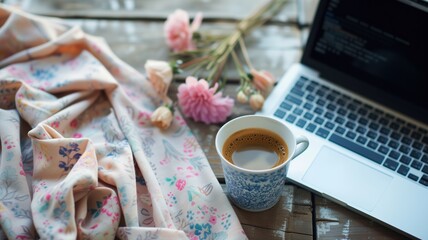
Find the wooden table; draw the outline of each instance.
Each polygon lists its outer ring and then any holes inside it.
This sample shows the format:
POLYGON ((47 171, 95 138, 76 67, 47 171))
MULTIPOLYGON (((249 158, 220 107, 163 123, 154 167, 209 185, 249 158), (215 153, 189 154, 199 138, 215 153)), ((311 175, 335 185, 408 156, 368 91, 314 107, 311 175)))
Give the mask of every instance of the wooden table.
MULTIPOLYGON (((163 35, 163 24, 167 16, 178 8, 187 10, 193 17, 197 11, 202 11, 204 15, 201 31, 214 31, 227 33, 234 29, 236 22, 258 7, 263 2, 258 0, 221 0, 211 1, 183 0, 179 1, 161 0, 152 1, 120 0, 90 0, 86 1, 70 0, 66 1, 40 0, 27 1, 23 0, 5 0, 6 4, 19 6, 25 10, 37 14, 60 17, 71 23, 80 25, 85 32, 105 38, 112 49, 119 57, 139 71, 144 73, 144 64, 147 59, 168 60, 169 54, 163 35)), ((274 208, 260 213, 252 213, 235 209, 247 235, 252 239, 405 239, 405 237, 371 220, 297 186, 287 182, 280 202, 274 208)), ((291 64, 299 60, 310 26, 317 0, 290 0, 273 20, 249 34, 245 39, 253 65, 260 69, 266 69, 279 78, 291 64)), ((222 184, 224 180, 219 158, 214 147, 215 134, 222 125, 207 125, 187 119, 188 124, 202 147, 216 176, 222 184)), ((235 97, 238 84, 238 76, 233 68, 227 68, 227 75, 231 77, 225 90, 225 94, 235 97)), ((231 118, 254 113, 247 105, 236 104, 231 118)), ((174 99, 178 84, 182 82, 185 76, 179 74, 170 90, 170 96, 174 99)))

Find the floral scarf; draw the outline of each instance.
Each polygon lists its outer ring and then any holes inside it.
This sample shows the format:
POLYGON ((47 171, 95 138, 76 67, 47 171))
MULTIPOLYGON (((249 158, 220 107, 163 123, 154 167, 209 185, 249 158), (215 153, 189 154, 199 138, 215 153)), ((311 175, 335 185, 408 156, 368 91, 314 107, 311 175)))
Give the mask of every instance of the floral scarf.
POLYGON ((150 123, 150 115, 159 103, 160 99, 144 76, 114 55, 103 39, 86 34, 77 26, 72 26, 58 19, 35 16, 0 4, 0 225, 0 238, 21 239, 246 239, 241 226, 198 143, 181 116, 176 114, 172 126, 165 131, 159 130, 150 123))

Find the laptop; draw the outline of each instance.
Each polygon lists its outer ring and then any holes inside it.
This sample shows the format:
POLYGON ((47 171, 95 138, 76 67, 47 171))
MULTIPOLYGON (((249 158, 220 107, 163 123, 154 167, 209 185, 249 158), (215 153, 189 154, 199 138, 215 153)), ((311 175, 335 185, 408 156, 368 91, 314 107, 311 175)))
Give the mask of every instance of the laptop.
POLYGON ((291 162, 287 176, 288 180, 384 224, 410 237, 428 239, 428 229, 426 225, 428 214, 428 19, 428 3, 423 1, 393 0, 320 0, 306 46, 301 61, 289 68, 266 100, 264 107, 258 114, 268 115, 283 121, 298 135, 306 135, 310 141, 309 149, 291 162))

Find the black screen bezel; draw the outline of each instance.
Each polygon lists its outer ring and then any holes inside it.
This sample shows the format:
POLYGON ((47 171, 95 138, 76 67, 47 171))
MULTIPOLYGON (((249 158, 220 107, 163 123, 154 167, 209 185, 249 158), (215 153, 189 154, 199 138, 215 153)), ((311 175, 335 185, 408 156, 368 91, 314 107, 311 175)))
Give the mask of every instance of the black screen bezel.
MULTIPOLYGON (((308 66, 318 72, 323 79, 330 81, 349 90, 388 107, 398 112, 403 113, 428 125, 428 109, 423 108, 422 106, 416 105, 406 100, 397 97, 381 89, 367 83, 327 65, 311 57, 311 53, 314 49, 319 31, 322 31, 322 22, 329 0, 320 0, 311 28, 304 52, 302 56, 301 63, 308 66)), ((412 1, 398 0, 393 1, 399 1, 409 5, 413 5, 412 1)), ((428 94, 428 88, 427 90, 427 96, 428 94)))

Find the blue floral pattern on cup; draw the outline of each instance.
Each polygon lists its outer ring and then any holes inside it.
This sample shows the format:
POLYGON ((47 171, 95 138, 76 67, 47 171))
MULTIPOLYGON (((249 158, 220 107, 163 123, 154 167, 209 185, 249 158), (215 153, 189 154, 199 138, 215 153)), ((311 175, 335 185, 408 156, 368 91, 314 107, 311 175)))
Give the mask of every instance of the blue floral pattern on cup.
POLYGON ((251 174, 240 171, 222 162, 222 166, 225 173, 226 188, 230 199, 234 204, 243 209, 250 211, 262 211, 273 207, 278 201, 281 195, 284 186, 288 165, 284 165, 282 168, 275 171, 256 174, 252 173, 251 174))

